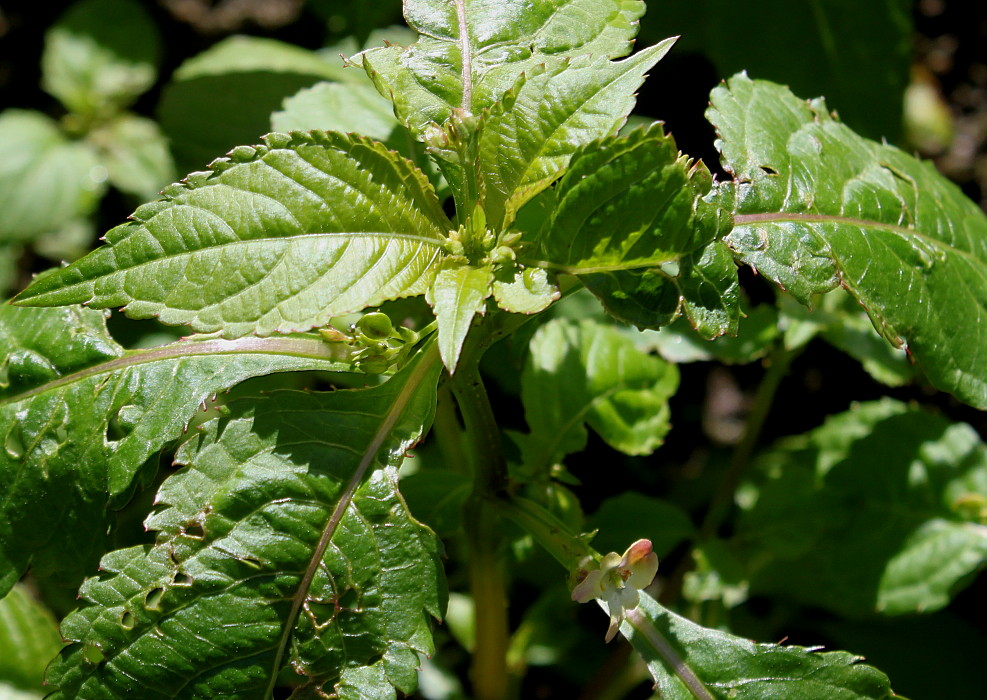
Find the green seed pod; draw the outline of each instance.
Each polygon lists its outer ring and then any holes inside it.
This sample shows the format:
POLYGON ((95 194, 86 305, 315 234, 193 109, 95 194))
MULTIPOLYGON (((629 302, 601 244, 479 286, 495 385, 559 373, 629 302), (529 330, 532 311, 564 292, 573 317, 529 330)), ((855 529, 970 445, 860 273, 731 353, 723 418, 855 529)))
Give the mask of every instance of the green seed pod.
POLYGON ((365 336, 372 341, 381 341, 390 338, 394 333, 392 324, 390 319, 386 314, 378 312, 374 312, 365 315, 357 321, 356 325, 359 331, 365 336))

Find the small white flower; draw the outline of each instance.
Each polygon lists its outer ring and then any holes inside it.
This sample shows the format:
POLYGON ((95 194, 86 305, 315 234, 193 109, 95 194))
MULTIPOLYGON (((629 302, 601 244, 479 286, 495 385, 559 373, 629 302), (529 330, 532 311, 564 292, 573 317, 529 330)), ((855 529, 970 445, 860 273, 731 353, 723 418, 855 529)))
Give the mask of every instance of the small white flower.
POLYGON ((610 625, 605 638, 606 642, 610 642, 616 634, 627 610, 635 608, 640 600, 638 591, 650 584, 657 572, 659 562, 657 556, 652 550, 652 544, 649 540, 641 539, 632 544, 621 556, 614 552, 607 554, 599 563, 598 568, 589 568, 596 564, 592 559, 584 560, 577 572, 577 582, 571 593, 572 600, 582 603, 601 598, 607 605, 610 616, 610 625))

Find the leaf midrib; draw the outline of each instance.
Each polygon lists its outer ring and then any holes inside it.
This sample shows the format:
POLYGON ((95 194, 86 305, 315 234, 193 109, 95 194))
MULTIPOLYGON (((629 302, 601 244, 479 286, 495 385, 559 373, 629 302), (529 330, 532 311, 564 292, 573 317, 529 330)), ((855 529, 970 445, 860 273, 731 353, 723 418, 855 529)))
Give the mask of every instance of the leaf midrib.
POLYGON ((903 226, 878 221, 835 215, 800 213, 774 212, 773 213, 733 214, 734 229, 749 225, 755 225, 759 223, 801 223, 839 224, 868 229, 879 229, 895 234, 904 239, 915 238, 947 252, 963 256, 982 266, 987 266, 987 262, 971 252, 955 246, 917 230, 903 226))
POLYGON ((302 606, 307 596, 316 572, 337 528, 354 497, 369 467, 376 459, 389 434, 403 415, 404 411, 423 379, 439 359, 438 349, 436 343, 432 343, 423 351, 425 355, 413 369, 387 411, 383 421, 375 432, 357 467, 340 496, 315 549, 293 600, 291 610, 284 623, 281 637, 278 643, 274 663, 271 668, 270 679, 265 697, 270 697, 276 683, 286 649, 302 606))
POLYGON ((342 344, 331 344, 325 341, 296 338, 262 338, 249 337, 231 340, 184 341, 144 351, 132 351, 125 355, 72 373, 18 394, 0 398, 0 407, 20 402, 94 376, 111 373, 145 364, 175 359, 228 354, 234 356, 253 354, 277 355, 307 358, 315 360, 342 362, 347 361, 351 348, 342 344))
MULTIPOLYGON (((434 238, 417 234, 388 232, 309 232, 285 236, 244 239, 219 243, 213 245, 170 254, 139 262, 130 266, 117 268, 105 273, 87 278, 81 281, 47 290, 28 296, 23 293, 14 299, 14 303, 18 305, 30 306, 29 301, 51 295, 62 294, 68 291, 81 288, 86 289, 97 281, 159 263, 176 261, 195 255, 208 255, 211 251, 228 250, 233 247, 278 243, 286 245, 308 238, 349 239, 367 238, 371 239, 378 238, 389 240, 396 239, 430 245, 440 250, 444 248, 445 240, 439 237, 434 238)), ((107 252, 117 252, 111 246, 107 252)))

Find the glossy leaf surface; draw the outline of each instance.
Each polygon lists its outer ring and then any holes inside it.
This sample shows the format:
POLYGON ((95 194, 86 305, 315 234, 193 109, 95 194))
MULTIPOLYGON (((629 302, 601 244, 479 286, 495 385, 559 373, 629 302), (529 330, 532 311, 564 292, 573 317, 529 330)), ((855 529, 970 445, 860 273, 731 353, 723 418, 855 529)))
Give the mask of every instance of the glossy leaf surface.
POLYGON ((550 202, 553 209, 533 241, 533 250, 527 254, 546 267, 578 276, 615 317, 649 329, 669 323, 682 309, 705 337, 712 337, 736 330, 739 314, 736 272, 730 256, 717 237, 726 233, 730 222, 701 199, 710 191, 711 175, 701 163, 695 164, 678 152, 673 139, 665 134, 659 123, 626 136, 595 141, 576 151, 566 173, 553 190, 550 202))
POLYGON ((717 199, 734 213, 736 226, 726 240, 738 257, 806 303, 810 295, 842 285, 857 298, 881 333, 893 343, 904 345, 936 386, 979 408, 987 407, 987 357, 981 319, 987 309, 987 215, 931 167, 892 147, 862 139, 830 115, 822 102, 803 103, 784 87, 739 76, 713 92, 709 117, 719 133, 718 147, 735 180, 721 189, 717 199))
POLYGON ((109 232, 106 245, 76 263, 36 282, 16 299, 30 304, 86 303, 93 307, 126 306, 127 315, 138 318, 153 316, 168 324, 187 324, 202 332, 220 331, 227 338, 306 330, 326 324, 329 319, 392 299, 424 293, 450 226, 426 177, 410 163, 371 140, 329 132, 270 134, 263 146, 239 147, 207 173, 192 174, 187 182, 165 189, 165 200, 138 208, 133 221, 109 232))
POLYGON ((106 548, 111 496, 127 493, 144 461, 169 442, 181 437, 191 417, 216 395, 249 377, 280 371, 346 369, 347 348, 335 348, 320 340, 291 339, 185 342, 143 351, 125 351, 108 336, 102 313, 77 307, 24 310, 4 304, 0 308, 0 338, 5 349, 0 368, 0 489, 6 495, 0 505, 0 592, 7 592, 30 564, 38 576, 56 575, 70 580, 91 569, 106 548))
POLYGON ((81 593, 88 604, 64 620, 62 632, 73 643, 50 668, 48 682, 59 689, 52 697, 268 697, 279 679, 297 686, 296 694, 333 693, 346 698, 394 698, 395 690, 414 692, 419 655, 432 652, 428 615, 440 616, 446 602, 435 534, 411 518, 396 488, 398 464, 431 422, 439 364, 433 351, 426 352, 381 386, 366 390, 323 393, 282 392, 234 403, 232 416, 209 424, 179 451, 178 460, 187 466, 163 483, 147 526, 159 532, 156 545, 113 551, 102 560, 103 576, 84 583, 81 593))
POLYGON ((512 89, 510 98, 493 106, 481 122, 478 145, 479 166, 485 193, 485 206, 488 224, 497 229, 510 224, 521 206, 561 176, 577 148, 616 133, 634 107, 636 93, 647 73, 671 48, 675 39, 669 39, 621 61, 611 61, 602 56, 580 56, 570 59, 554 59, 530 70, 512 89))
POLYGON ((754 592, 779 594, 851 616, 928 612, 944 607, 964 582, 987 562, 987 449, 969 425, 955 423, 891 400, 866 404, 828 420, 825 425, 802 437, 790 439, 763 459, 758 496, 741 519, 738 536, 756 563, 750 573, 754 592))
POLYGON ((802 700, 846 700, 895 698, 887 677, 875 668, 861 663, 862 658, 843 651, 824 652, 813 648, 758 643, 720 631, 702 627, 663 608, 648 595, 641 595, 640 605, 629 613, 620 629, 647 663, 662 698, 670 700, 773 700, 777 698, 798 698, 802 700))

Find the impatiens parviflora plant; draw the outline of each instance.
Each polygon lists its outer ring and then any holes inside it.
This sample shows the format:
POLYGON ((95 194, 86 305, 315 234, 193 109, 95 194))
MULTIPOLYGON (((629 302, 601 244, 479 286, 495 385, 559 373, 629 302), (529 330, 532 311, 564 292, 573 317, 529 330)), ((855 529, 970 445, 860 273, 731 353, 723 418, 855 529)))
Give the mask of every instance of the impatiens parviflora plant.
MULTIPOLYGON (((980 316, 987 305, 987 217, 931 168, 894 148, 860 138, 817 101, 805 103, 781 86, 738 75, 713 92, 709 114, 729 180, 715 183, 705 165, 687 158, 659 123, 621 133, 645 76, 672 47, 673 39, 630 53, 645 3, 632 0, 508 1, 406 0, 405 17, 420 39, 354 55, 410 137, 424 144, 453 202, 445 208, 426 172, 372 138, 329 131, 272 133, 187 176, 105 235, 105 245, 73 264, 44 274, 0 311, 0 330, 8 348, 0 369, 0 585, 5 594, 29 568, 35 577, 82 578, 81 606, 60 624, 68 644, 47 671, 54 698, 265 697, 288 691, 295 697, 388 698, 415 690, 417 670, 433 651, 432 623, 446 614, 443 544, 403 500, 399 470, 408 450, 434 429, 449 469, 468 472, 469 485, 459 497, 466 546, 444 554, 464 558, 475 615, 471 683, 479 700, 509 697, 509 521, 550 552, 570 574, 574 601, 601 600, 610 618, 607 641, 620 630, 645 661, 663 698, 894 698, 887 677, 849 653, 752 642, 680 617, 657 602, 646 589, 658 566, 651 540, 637 539, 623 555, 590 550, 564 461, 587 444, 587 424, 612 448, 631 455, 650 454, 665 435, 678 372, 611 321, 552 317, 555 303, 585 286, 609 318, 654 330, 683 317, 703 339, 737 334, 741 318, 737 263, 749 265, 808 305, 814 295, 842 286, 863 307, 881 336, 908 351, 933 385, 978 408, 987 407, 987 358, 980 316), (507 450, 478 367, 486 349, 534 324, 521 382, 528 433, 510 435, 515 451, 507 450), (172 448, 178 470, 163 480, 145 524, 155 543, 111 550, 112 510, 155 475, 158 453, 172 448), (187 428, 199 408, 249 377, 297 371, 326 371, 344 391, 276 391, 239 397, 193 431, 187 428), (190 328, 187 339, 152 349, 124 349, 110 337, 100 308, 190 328)), ((987 560, 975 510, 942 508, 921 525, 969 537, 949 563, 881 581, 900 612, 928 609, 919 591, 936 588, 938 605, 987 560)), ((976 441, 954 462, 945 448, 923 458, 953 502, 987 501, 980 472, 944 474, 957 465, 982 465, 983 447, 976 441)))

